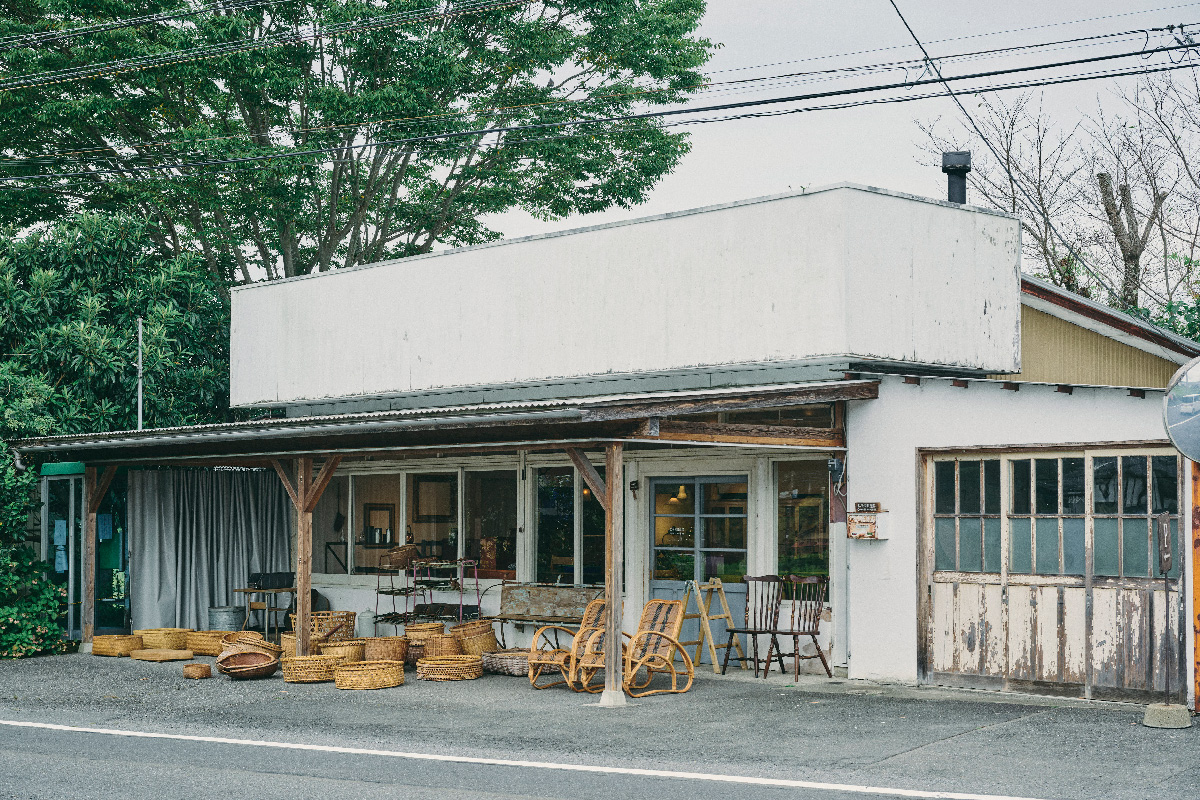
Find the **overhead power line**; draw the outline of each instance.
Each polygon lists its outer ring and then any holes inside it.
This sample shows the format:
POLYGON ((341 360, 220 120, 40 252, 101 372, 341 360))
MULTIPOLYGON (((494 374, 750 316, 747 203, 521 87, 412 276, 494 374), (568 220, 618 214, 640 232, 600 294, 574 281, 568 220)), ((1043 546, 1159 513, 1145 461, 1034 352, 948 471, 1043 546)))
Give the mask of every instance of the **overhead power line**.
MULTIPOLYGON (((984 133, 944 77, 898 6, 895 0, 889 0, 901 21, 946 89, 947 93, 958 107, 981 140, 1004 169, 1012 185, 1016 187, 1035 210, 1040 210, 1039 206, 1029 193, 1022 181, 1016 179, 1006 161, 984 133)), ((1121 296, 1109 283, 1080 256, 1043 211, 1041 215, 1045 223, 1067 250, 1069 254, 1115 297, 1121 296)), ((1148 294, 1155 294, 1147 289, 1148 294)), ((1161 298, 1155 297, 1161 302, 1161 298)), ((1174 66, 1185 66, 1180 64, 1174 66)))
MULTIPOLYGON (((1116 59, 1195 49, 1195 45, 1185 44, 1036 65, 1003 69, 946 77, 934 66, 935 78, 863 87, 858 87, 697 107, 668 109, 605 117, 493 127, 460 131, 444 131, 383 141, 355 143, 333 147, 314 148, 223 159, 152 165, 129 165, 118 168, 95 169, 72 173, 49 173, 14 176, 0 176, 0 182, 76 177, 193 168, 212 165, 262 162, 281 158, 309 156, 379 147, 505 134, 520 131, 539 130, 728 111, 753 107, 810 101, 857 94, 941 84, 954 96, 948 81, 973 80, 1109 61, 1116 59)), ((1110 74, 1114 76, 1144 74, 1192 66, 1187 64, 1173 64, 1159 68, 1142 67, 1110 74)), ((1092 75, 1081 77, 1049 78, 1042 82, 1019 84, 1023 86, 1046 85, 1092 79, 1092 75)), ((983 87, 970 92, 997 91, 997 87, 983 87)))

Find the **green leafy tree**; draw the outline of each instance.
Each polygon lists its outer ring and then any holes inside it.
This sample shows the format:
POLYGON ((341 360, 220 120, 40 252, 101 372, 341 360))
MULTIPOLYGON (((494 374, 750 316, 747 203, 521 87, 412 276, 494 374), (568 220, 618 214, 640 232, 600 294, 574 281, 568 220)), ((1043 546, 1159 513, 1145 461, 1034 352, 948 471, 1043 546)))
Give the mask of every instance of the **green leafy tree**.
POLYGON ((61 651, 65 602, 61 589, 45 578, 46 565, 40 563, 25 537, 37 479, 33 468, 18 474, 4 440, 21 437, 133 428, 136 423, 136 319, 143 316, 147 425, 164 426, 219 421, 228 418, 228 308, 199 256, 163 256, 153 245, 144 220, 91 213, 25 235, 0 237, 0 658, 61 651))
POLYGON ((559 123, 625 115, 646 107, 679 102, 702 83, 700 69, 714 45, 695 34, 706 4, 701 0, 490 0, 430 6, 429 0, 284 0, 207 13, 182 0, 116 0, 100 4, 1 0, 0 35, 0 45, 0 152, 9 158, 0 174, 70 173, 76 176, 0 192, 0 221, 26 226, 86 207, 144 215, 156 248, 172 257, 199 250, 212 274, 231 282, 299 274, 498 239, 485 218, 517 207, 546 219, 636 204, 688 152, 687 136, 652 118, 554 128, 559 123), (71 30, 150 13, 184 11, 187 17, 73 35, 71 30), (143 69, 128 61, 166 56, 172 62, 143 69), (320 148, 331 152, 267 160, 260 157, 320 148), (86 80, 59 80, 65 70, 83 70, 86 80), (443 133, 463 134, 450 140, 410 141, 443 133), (69 34, 37 41, 30 37, 61 29, 69 34), (525 126, 532 128, 485 134, 470 131, 525 126), (206 161, 234 161, 224 165, 178 166, 206 161))

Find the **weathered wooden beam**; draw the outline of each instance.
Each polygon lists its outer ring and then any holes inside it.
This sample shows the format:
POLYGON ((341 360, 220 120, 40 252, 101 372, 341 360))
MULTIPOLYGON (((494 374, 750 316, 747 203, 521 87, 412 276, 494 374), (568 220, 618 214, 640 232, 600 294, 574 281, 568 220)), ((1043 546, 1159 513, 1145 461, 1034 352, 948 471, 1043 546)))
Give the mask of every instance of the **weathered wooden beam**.
POLYGON ((692 414, 780 407, 847 400, 874 399, 878 397, 879 381, 861 381, 852 383, 830 382, 830 386, 816 386, 807 388, 742 395, 696 397, 688 399, 661 401, 651 401, 613 405, 586 407, 582 409, 582 422, 592 422, 657 417, 666 417, 692 414))
POLYGON ((604 478, 602 478, 583 452, 573 447, 567 447, 565 451, 596 498, 606 511, 608 507, 607 492, 604 478))
POLYGON ((291 500, 294 507, 299 511, 302 505, 298 496, 297 491, 281 462, 277 459, 272 459, 271 463, 277 474, 280 478, 291 500))
POLYGON ((310 513, 314 511, 324 491, 332 479, 335 471, 342 460, 342 456, 336 455, 326 459, 313 484, 303 502, 303 510, 310 513))
POLYGON ((623 509, 623 446, 619 443, 611 443, 606 446, 605 562, 605 685, 600 701, 600 706, 611 707, 625 706, 626 700, 623 689, 623 676, 624 672, 622 630, 623 606, 623 540, 624 532, 623 509))
POLYGON ((664 420, 659 422, 648 421, 640 427, 637 435, 642 438, 657 438, 675 441, 706 441, 731 443, 796 445, 822 447, 845 447, 844 433, 835 429, 770 425, 723 423, 691 422, 664 420))
MULTIPOLYGON (((295 629, 297 655, 310 655, 311 643, 311 575, 312 545, 312 512, 305 510, 302 503, 297 503, 297 559, 296 582, 297 591, 296 604, 297 611, 295 629)), ((296 497, 305 498, 310 494, 312 486, 313 461, 311 457, 298 458, 296 497)))
POLYGON ((106 466, 97 481, 94 468, 91 475, 95 485, 89 486, 88 499, 88 513, 98 513, 99 508, 115 476, 117 468, 115 465, 106 466))
POLYGON ((84 643, 91 643, 94 637, 97 516, 101 503, 111 484, 116 472, 117 466, 107 466, 99 477, 95 466, 87 466, 85 470, 84 527, 82 545, 82 571, 81 624, 82 639, 84 643))

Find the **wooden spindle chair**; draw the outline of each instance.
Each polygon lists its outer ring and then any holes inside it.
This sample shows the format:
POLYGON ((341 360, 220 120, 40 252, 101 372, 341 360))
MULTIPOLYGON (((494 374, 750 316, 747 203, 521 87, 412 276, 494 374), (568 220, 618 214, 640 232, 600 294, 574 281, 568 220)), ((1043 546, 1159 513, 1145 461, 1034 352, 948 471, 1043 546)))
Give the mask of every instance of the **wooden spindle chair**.
POLYGON ((769 666, 772 650, 780 655, 780 665, 782 673, 782 651, 778 640, 780 636, 791 637, 793 641, 792 653, 794 660, 794 682, 798 682, 800 660, 819 658, 828 676, 832 677, 831 669, 818 641, 821 618, 824 611, 827 593, 828 579, 823 577, 810 577, 788 576, 784 597, 789 606, 782 615, 777 630, 772 633, 767 659, 769 666), (814 655, 800 655, 800 640, 805 637, 810 638, 816 651, 814 655))
MULTIPOLYGON (((761 576, 747 576, 743 579, 747 587, 744 625, 727 628, 728 639, 721 671, 725 675, 735 635, 745 634, 749 637, 751 647, 736 657, 743 665, 746 660, 753 660, 755 677, 759 675, 760 663, 765 678, 770 669, 771 651, 770 646, 765 660, 759 658, 758 640, 760 636, 769 636, 777 630, 782 596, 783 581, 780 577, 773 575, 761 576)), ((783 672, 782 656, 779 656, 780 671, 783 672)))

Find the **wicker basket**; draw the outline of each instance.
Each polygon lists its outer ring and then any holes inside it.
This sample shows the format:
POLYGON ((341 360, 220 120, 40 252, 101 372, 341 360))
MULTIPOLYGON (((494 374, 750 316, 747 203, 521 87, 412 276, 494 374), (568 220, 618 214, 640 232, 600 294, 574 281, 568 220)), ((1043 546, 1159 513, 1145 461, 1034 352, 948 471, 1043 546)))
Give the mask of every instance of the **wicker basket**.
POLYGON ((93 638, 92 654, 97 656, 120 657, 127 657, 135 650, 139 650, 145 647, 141 636, 131 635, 98 635, 93 638))
POLYGON ((480 655, 497 651, 500 647, 492 623, 488 621, 479 621, 472 623, 464 624, 451 629, 451 634, 458 639, 462 652, 467 655, 480 655))
POLYGON ((187 635, 192 629, 178 628, 158 628, 154 629, 133 630, 133 635, 142 637, 144 649, 169 649, 178 650, 187 649, 187 635))
POLYGON ((291 657, 296 655, 296 638, 295 634, 289 633, 280 633, 280 644, 283 657, 291 657))
POLYGON ((213 631, 193 631, 186 634, 186 648, 191 650, 198 655, 215 656, 219 655, 224 649, 223 637, 233 632, 229 631, 217 630, 213 631))
POLYGON ((470 680, 481 677, 483 673, 481 657, 475 656, 460 655, 434 658, 423 658, 417 662, 417 676, 419 680, 434 681, 447 681, 470 680))
POLYGON ((231 652, 223 655, 216 661, 218 670, 235 680, 264 678, 274 674, 280 668, 280 661, 264 653, 252 652, 231 652))
POLYGON ((420 558, 420 548, 413 543, 388 549, 380 559, 380 568, 387 570, 405 570, 416 560, 420 558))
POLYGON ((229 643, 239 641, 265 640, 263 634, 256 631, 233 631, 225 634, 221 637, 222 642, 229 643))
POLYGON ((321 655, 283 658, 282 664, 285 683, 307 683, 322 682, 334 680, 335 674, 335 669, 343 663, 342 659, 335 656, 321 655))
POLYGON ((357 690, 389 688, 404 685, 404 662, 389 660, 376 660, 359 662, 336 667, 334 674, 336 688, 357 690))
MULTIPOLYGON (((310 612, 311 637, 315 640, 328 641, 332 642, 354 638, 356 619, 356 613, 351 611, 310 612)), ((291 613, 290 617, 293 630, 296 626, 296 615, 291 613)))
POLYGON ((413 623, 406 625, 404 636, 409 639, 410 645, 424 642, 429 637, 433 635, 441 635, 445 633, 445 628, 444 623, 413 623))
POLYGON ((459 656, 464 655, 459 639, 449 634, 436 634, 426 638, 424 646, 424 658, 428 659, 446 656, 459 656))
POLYGON ((362 639, 350 639, 320 645, 320 654, 340 657, 345 663, 363 662, 366 642, 362 639))
POLYGON ((410 666, 415 666, 418 661, 424 657, 425 646, 423 641, 417 642, 410 641, 408 645, 405 657, 405 663, 410 666))
POLYGON ((406 637, 371 637, 365 639, 364 660, 369 661, 376 661, 380 660, 405 662, 407 655, 409 642, 406 637))
POLYGON ((261 638, 242 637, 231 641, 223 641, 221 655, 240 652, 250 652, 261 653, 279 659, 284 649, 261 638))
POLYGON ((529 661, 530 650, 526 648, 510 649, 487 653, 481 656, 482 666, 485 672, 518 677, 527 677, 529 670, 528 659, 529 661))
POLYGON ((207 664, 190 663, 183 666, 182 673, 184 678, 191 679, 206 679, 212 676, 211 667, 207 664))

